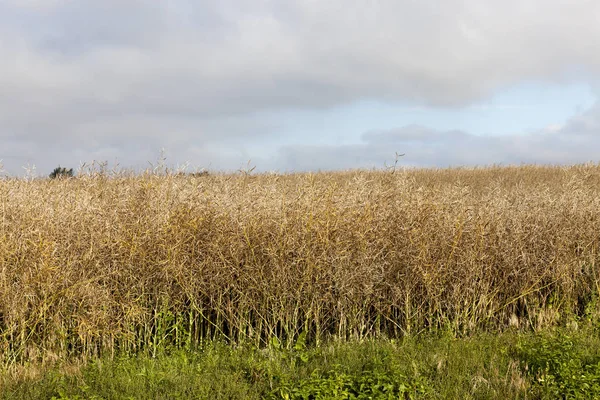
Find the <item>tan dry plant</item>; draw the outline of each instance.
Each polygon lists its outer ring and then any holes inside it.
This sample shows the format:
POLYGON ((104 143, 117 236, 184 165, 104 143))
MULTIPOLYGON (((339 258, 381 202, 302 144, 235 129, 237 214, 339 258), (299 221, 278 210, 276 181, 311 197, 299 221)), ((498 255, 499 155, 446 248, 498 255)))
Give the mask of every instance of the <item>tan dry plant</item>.
POLYGON ((396 337, 428 330, 448 329, 458 334, 507 328, 516 318, 521 329, 557 324, 574 315, 580 315, 598 292, 600 229, 600 166, 591 164, 568 167, 521 166, 462 169, 405 170, 399 173, 360 171, 307 174, 212 174, 204 176, 109 173, 83 174, 72 180, 0 180, 0 358, 5 362, 93 356, 120 352, 155 351, 166 345, 191 346, 214 337, 263 343, 274 335, 286 341, 306 331, 310 341, 328 338, 396 337))

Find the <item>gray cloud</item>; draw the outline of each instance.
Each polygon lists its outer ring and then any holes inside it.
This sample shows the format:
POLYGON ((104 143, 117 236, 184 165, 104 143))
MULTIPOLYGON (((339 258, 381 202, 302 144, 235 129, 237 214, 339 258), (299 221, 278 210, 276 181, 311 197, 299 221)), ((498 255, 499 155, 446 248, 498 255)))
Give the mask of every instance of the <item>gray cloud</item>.
POLYGON ((2 66, 5 86, 8 79, 26 95, 51 94, 70 103, 80 100, 109 109, 154 112, 193 112, 199 114, 230 113, 282 106, 323 107, 367 97, 408 100, 437 105, 462 105, 481 98, 500 86, 528 79, 563 79, 576 67, 597 74, 600 58, 600 28, 596 20, 600 13, 600 3, 587 1, 532 1, 510 0, 501 4, 490 0, 407 1, 383 0, 367 4, 362 1, 330 1, 326 3, 304 0, 258 2, 246 0, 150 2, 135 0, 90 0, 84 4, 72 1, 56 2, 55 8, 26 12, 14 6, 0 6, 4 19, 36 24, 25 28, 14 22, 2 33, 1 59, 15 61, 2 66))
POLYGON ((496 164, 511 165, 525 163, 550 164, 562 164, 592 162, 600 162, 598 151, 600 147, 600 104, 596 104, 593 108, 572 118, 563 127, 550 127, 534 133, 496 136, 480 136, 457 130, 449 131, 439 131, 420 126, 413 125, 391 130, 368 132, 363 135, 362 143, 354 145, 326 146, 292 146, 282 147, 273 165, 283 165, 285 170, 312 170, 319 169, 328 170, 358 168, 382 168, 384 164, 393 165, 395 152, 406 154, 399 161, 399 165, 422 167, 481 166, 496 164))
MULTIPOLYGON (((256 117, 257 113, 282 109, 321 109, 367 99, 446 107, 460 107, 481 100, 499 88, 528 80, 554 81, 597 81, 600 70, 600 3, 582 0, 508 0, 501 3, 491 0, 404 1, 304 0, 245 0, 148 2, 144 0, 0 0, 0 157, 14 169, 23 164, 16 159, 33 157, 45 169, 61 157, 76 154, 85 159, 109 155, 134 162, 151 148, 170 147, 183 158, 196 145, 201 156, 220 166, 249 156, 246 145, 279 132, 256 117)), ((353 159, 361 164, 373 161, 360 152, 369 145, 368 155, 386 151, 384 133, 370 133, 354 150, 353 159)), ((457 132, 427 132, 431 143, 444 143, 446 136, 463 145, 482 146, 482 139, 457 132)), ((436 152, 417 139, 410 143, 426 157, 436 152)), ((300 149, 282 149, 281 153, 294 158, 300 149)), ((275 166, 301 165, 300 160, 282 163, 275 166)))

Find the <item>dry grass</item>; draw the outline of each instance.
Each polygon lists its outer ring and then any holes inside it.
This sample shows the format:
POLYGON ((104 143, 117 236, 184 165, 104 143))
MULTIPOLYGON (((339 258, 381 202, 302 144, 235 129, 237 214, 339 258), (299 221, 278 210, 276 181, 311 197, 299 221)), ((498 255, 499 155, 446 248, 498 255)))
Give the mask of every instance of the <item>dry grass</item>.
POLYGON ((76 179, 50 180, 0 179, 0 357, 5 361, 48 360, 77 355, 86 357, 108 352, 155 349, 166 343, 183 346, 216 336, 259 343, 274 335, 291 339, 304 330, 317 342, 331 335, 341 338, 387 335, 394 336, 441 328, 463 333, 484 329, 502 329, 510 325, 535 328, 560 323, 576 314, 581 315, 598 290, 600 221, 600 165, 583 165, 565 168, 525 166, 521 167, 380 172, 354 172, 278 175, 211 175, 207 176, 90 174, 76 179))

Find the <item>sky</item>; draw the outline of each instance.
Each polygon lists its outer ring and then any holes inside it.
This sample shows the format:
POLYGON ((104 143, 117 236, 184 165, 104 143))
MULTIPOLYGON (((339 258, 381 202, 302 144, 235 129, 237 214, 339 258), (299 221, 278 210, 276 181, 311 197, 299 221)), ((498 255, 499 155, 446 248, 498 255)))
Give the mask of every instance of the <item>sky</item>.
POLYGON ((6 175, 47 174, 56 166, 75 167, 94 161, 121 168, 146 169, 164 157, 169 167, 196 170, 234 171, 254 167, 258 170, 280 172, 382 168, 393 163, 396 152, 404 154, 398 165, 414 167, 439 167, 600 162, 600 1, 592 0, 289 0, 0 0, 0 156, 6 175))

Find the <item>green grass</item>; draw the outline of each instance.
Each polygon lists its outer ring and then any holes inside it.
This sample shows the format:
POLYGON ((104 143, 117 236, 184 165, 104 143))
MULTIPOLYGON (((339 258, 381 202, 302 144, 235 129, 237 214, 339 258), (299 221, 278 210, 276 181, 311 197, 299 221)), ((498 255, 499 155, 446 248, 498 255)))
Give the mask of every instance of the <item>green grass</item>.
POLYGON ((583 331, 549 331, 540 334, 506 333, 498 335, 484 334, 462 339, 431 335, 408 338, 402 341, 377 340, 325 344, 318 347, 306 346, 302 340, 285 347, 275 339, 268 348, 258 349, 251 346, 232 346, 212 341, 193 351, 163 350, 155 357, 144 355, 98 359, 77 365, 57 365, 50 368, 28 368, 29 374, 7 371, 2 374, 1 399, 286 399, 518 399, 592 398, 600 396, 600 340, 596 332, 590 329, 583 331))

